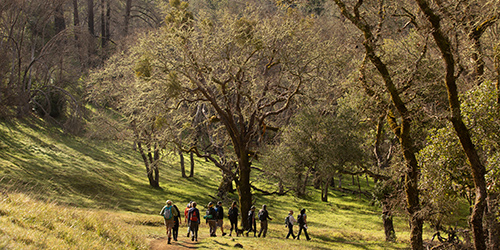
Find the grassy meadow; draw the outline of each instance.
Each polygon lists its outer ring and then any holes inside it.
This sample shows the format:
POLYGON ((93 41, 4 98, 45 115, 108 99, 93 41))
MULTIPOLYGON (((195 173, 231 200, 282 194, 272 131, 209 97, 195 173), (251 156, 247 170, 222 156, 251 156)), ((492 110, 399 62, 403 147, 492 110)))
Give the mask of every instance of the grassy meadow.
MULTIPOLYGON (((173 200, 182 211, 189 200, 198 201, 200 211, 204 212, 205 206, 216 192, 221 174, 215 167, 201 159, 196 159, 195 178, 181 178, 180 168, 177 157, 166 157, 160 171, 162 189, 154 189, 149 187, 140 155, 134 151, 132 143, 94 140, 67 135, 57 128, 47 126, 43 121, 34 118, 28 122, 18 120, 0 121, 0 249, 150 249, 153 241, 162 240, 165 236, 162 216, 157 215, 167 199, 173 200)), ((408 228, 405 218, 395 218, 397 243, 386 243, 379 208, 370 204, 367 198, 334 191, 330 191, 329 202, 320 202, 320 191, 311 189, 307 198, 301 199, 292 196, 262 195, 258 192, 254 193, 256 208, 266 203, 272 220, 269 226, 268 236, 264 239, 249 237, 208 237, 208 227, 202 222, 200 229, 199 243, 192 245, 199 249, 233 249, 238 242, 246 249, 408 249, 408 228), (284 239, 288 229, 284 227, 284 219, 290 209, 297 213, 302 207, 307 209, 311 241, 284 239)), ((179 233, 181 241, 187 241, 185 225, 181 225, 179 233)), ((345 186, 356 190, 358 186, 350 186, 350 178, 343 181, 345 186)), ((174 242, 171 249, 182 249, 182 244, 174 242)), ((368 188, 364 177, 361 182, 364 189, 368 188)), ((273 184, 263 183, 263 187, 270 188, 273 184)), ((229 223, 226 219, 225 229, 229 232, 229 223)), ((229 201, 224 206, 227 212, 229 201)), ((234 193, 230 198, 238 199, 234 193)), ((255 172, 254 179, 260 179, 255 172)), ((431 238, 426 233, 425 240, 431 238)))

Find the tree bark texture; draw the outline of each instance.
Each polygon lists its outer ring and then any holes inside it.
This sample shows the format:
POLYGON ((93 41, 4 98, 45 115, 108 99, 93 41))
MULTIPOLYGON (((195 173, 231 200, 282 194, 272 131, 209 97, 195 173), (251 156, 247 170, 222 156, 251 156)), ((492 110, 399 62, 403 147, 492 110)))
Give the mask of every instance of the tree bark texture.
POLYGON ((154 153, 152 153, 150 148, 148 146, 147 148, 148 152, 145 151, 141 142, 137 142, 137 147, 140 153, 146 168, 146 171, 149 182, 151 187, 157 188, 161 187, 159 185, 159 169, 157 163, 158 165, 159 157, 159 153, 158 149, 154 148, 154 153))
POLYGON ((94 36, 95 36, 94 19, 94 0, 87 0, 88 22, 88 29, 91 35, 94 36))
POLYGON ((76 27, 78 27, 80 24, 78 8, 78 0, 73 0, 73 25, 76 27))
POLYGON ((499 193, 489 193, 487 200, 488 207, 486 215, 486 220, 488 231, 488 249, 491 250, 500 249, 500 223, 497 217, 500 212, 499 206, 500 204, 499 200, 500 196, 499 193))
POLYGON ((252 205, 252 196, 250 182, 250 174, 251 170, 250 165, 248 154, 248 150, 241 150, 238 164, 239 170, 239 178, 236 182, 237 189, 238 189, 240 208, 242 219, 241 217, 241 222, 242 228, 248 228, 248 212, 252 205))
POLYGON ((384 230, 386 238, 386 241, 391 242, 395 242, 396 238, 395 229, 394 229, 392 212, 391 208, 389 204, 388 198, 384 198, 386 199, 382 202, 382 210, 383 208, 382 217, 384 226, 384 230))
POLYGON ((131 16, 132 0, 127 0, 126 3, 125 9, 124 22, 124 29, 123 31, 125 36, 127 36, 128 35, 130 22, 131 16))
POLYGON ((66 25, 64 15, 64 11, 63 6, 62 4, 58 4, 56 8, 54 18, 54 22, 55 34, 57 34, 62 31, 66 29, 66 25))
POLYGON ((179 152, 180 162, 181 170, 181 174, 183 178, 186 178, 185 164, 183 152, 180 149, 179 152))
POLYGON ((192 152, 190 152, 190 173, 189 177, 193 177, 194 175, 195 164, 194 159, 194 153, 192 152))

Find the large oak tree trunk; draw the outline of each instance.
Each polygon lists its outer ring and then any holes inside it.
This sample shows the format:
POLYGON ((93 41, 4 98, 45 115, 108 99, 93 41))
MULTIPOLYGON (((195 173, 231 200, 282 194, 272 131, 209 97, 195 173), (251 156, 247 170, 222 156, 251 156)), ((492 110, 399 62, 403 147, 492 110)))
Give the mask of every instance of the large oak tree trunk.
POLYGON ((241 216, 241 224, 243 228, 248 228, 248 212, 252 205, 252 197, 250 183, 250 178, 251 166, 248 155, 248 150, 241 150, 239 157, 239 178, 236 182, 236 186, 238 191, 239 197, 241 216))

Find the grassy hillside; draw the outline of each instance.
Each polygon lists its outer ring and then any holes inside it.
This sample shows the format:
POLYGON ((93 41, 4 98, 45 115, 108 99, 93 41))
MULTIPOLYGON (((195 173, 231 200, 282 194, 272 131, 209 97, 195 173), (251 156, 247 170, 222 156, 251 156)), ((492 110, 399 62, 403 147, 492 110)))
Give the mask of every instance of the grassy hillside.
MULTIPOLYGON (((55 128, 48 128, 41 120, 21 121, 0 121, 0 244, 0 249, 147 249, 156 241, 161 240, 165 235, 161 217, 157 215, 167 199, 174 200, 182 210, 188 201, 194 200, 203 206, 209 202, 218 185, 219 171, 203 160, 196 160, 195 178, 180 178, 180 170, 176 159, 166 158, 160 172, 162 189, 149 188, 143 165, 138 154, 131 145, 123 142, 95 141, 67 135, 55 128)), ((320 202, 320 193, 313 189, 307 199, 300 199, 290 196, 263 196, 256 192, 256 207, 267 204, 273 220, 270 224, 270 231, 266 239, 257 239, 250 237, 208 237, 208 228, 202 223, 200 231, 200 242, 194 245, 200 249, 231 249, 237 243, 241 243, 245 249, 404 249, 408 243, 407 226, 403 220, 396 220, 397 243, 385 243, 379 208, 371 206, 365 198, 331 192, 329 203, 320 202), (287 230, 284 226, 284 219, 290 209, 297 211, 302 208, 307 208, 309 220, 309 231, 313 241, 284 240, 287 230)), ((184 226, 180 229, 181 241, 187 240, 184 226)), ((182 243, 176 243, 178 247, 182 247, 182 243)))

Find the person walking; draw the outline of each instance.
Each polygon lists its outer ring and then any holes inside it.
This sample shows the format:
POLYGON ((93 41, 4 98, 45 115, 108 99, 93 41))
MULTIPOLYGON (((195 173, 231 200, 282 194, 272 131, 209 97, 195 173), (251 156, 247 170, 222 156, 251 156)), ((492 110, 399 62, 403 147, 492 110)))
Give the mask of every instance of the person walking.
POLYGON ((297 223, 297 222, 293 216, 293 210, 290 210, 288 215, 285 220, 285 226, 288 227, 288 233, 286 237, 287 240, 290 236, 292 236, 294 240, 296 237, 293 232, 293 225, 297 223))
POLYGON ((196 208, 197 204, 196 202, 192 202, 191 204, 191 208, 188 211, 187 220, 189 229, 192 233, 191 241, 197 241, 198 236, 198 232, 200 220, 200 213, 198 209, 196 208))
POLYGON ((301 239, 300 238, 301 233, 303 230, 306 237, 307 240, 311 240, 307 232, 307 216, 305 212, 305 209, 302 209, 297 217, 297 221, 299 225, 299 230, 297 236, 297 240, 301 239))
POLYGON ((238 235, 238 230, 237 223, 238 219, 239 211, 237 207, 236 201, 233 201, 233 202, 231 206, 228 211, 228 216, 231 225, 229 237, 230 235, 231 237, 233 229, 235 230, 237 237, 238 235))
POLYGON ((212 202, 209 202, 208 207, 205 218, 206 220, 206 222, 209 226, 210 237, 216 237, 216 220, 217 216, 216 211, 212 202))
POLYGON ((219 201, 216 206, 216 226, 219 227, 220 227, 222 235, 223 236, 227 235, 226 234, 224 231, 223 227, 224 211, 223 206, 222 208, 222 203, 223 202, 219 201))
POLYGON ((178 237, 178 232, 181 220, 181 216, 180 212, 178 208, 174 203, 172 206, 173 217, 174 219, 174 225, 172 229, 172 234, 174 242, 175 241, 177 241, 178 237))
POLYGON ((256 237, 256 228, 255 211, 255 206, 252 206, 248 213, 248 220, 249 228, 247 232, 246 233, 247 238, 249 234, 252 230, 254 233, 254 237, 256 237))
POLYGON ((172 210, 172 201, 168 200, 167 199, 166 204, 162 209, 160 213, 164 218, 164 223, 166 227, 166 232, 168 240, 167 243, 170 244, 171 244, 172 230, 173 227, 175 222, 174 220, 174 216, 172 210))
POLYGON ((260 230, 258 236, 258 237, 262 237, 260 236, 266 237, 266 235, 268 228, 268 220, 272 220, 272 218, 270 218, 267 209, 267 205, 263 205, 261 210, 259 210, 258 217, 260 221, 260 230))
POLYGON ((187 206, 184 211, 185 219, 186 223, 188 224, 187 233, 187 237, 191 236, 190 235, 191 230, 190 229, 188 217, 188 213, 191 208, 192 204, 192 201, 190 201, 187 205, 187 206))

